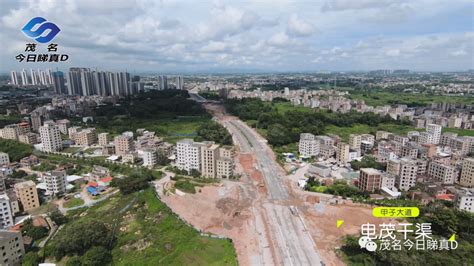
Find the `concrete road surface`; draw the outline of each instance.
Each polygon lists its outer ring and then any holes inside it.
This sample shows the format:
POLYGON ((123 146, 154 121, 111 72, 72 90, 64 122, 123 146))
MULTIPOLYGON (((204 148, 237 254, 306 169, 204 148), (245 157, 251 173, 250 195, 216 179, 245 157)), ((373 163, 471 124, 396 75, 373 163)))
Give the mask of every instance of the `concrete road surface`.
POLYGON ((274 255, 278 258, 273 258, 274 262, 262 262, 265 264, 271 264, 275 263, 285 265, 322 265, 321 257, 317 253, 313 239, 307 230, 303 219, 300 215, 297 206, 289 206, 288 202, 291 198, 286 187, 283 182, 284 173, 278 164, 272 157, 268 146, 264 140, 253 130, 240 120, 233 119, 222 122, 232 135, 234 140, 239 147, 242 153, 255 153, 259 169, 263 174, 268 192, 268 198, 259 207, 270 231, 268 233, 275 250, 274 255))

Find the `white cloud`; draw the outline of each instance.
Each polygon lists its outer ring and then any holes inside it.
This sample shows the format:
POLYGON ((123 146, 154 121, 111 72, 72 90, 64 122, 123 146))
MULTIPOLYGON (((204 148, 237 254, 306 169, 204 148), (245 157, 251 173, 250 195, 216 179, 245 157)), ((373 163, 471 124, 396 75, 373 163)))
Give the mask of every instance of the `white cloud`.
MULTIPOLYGON (((154 1, 150 0, 119 0, 109 1, 83 0, 30 0, 3 3, 0 12, 0 36, 4 49, 0 50, 0 71, 6 72, 26 66, 15 62, 14 57, 24 49, 24 44, 30 40, 21 33, 20 28, 40 11, 46 19, 57 24, 62 29, 55 40, 59 43, 61 51, 70 55, 70 62, 59 67, 87 66, 93 67, 164 71, 173 70, 179 71, 210 68, 219 69, 227 67, 246 69, 250 66, 257 66, 265 70, 309 70, 316 66, 322 69, 372 69, 381 67, 400 66, 413 69, 461 69, 474 68, 472 60, 473 54, 473 30, 460 21, 470 21, 472 14, 458 10, 469 10, 470 1, 462 0, 447 3, 440 0, 389 1, 385 0, 337 0, 313 3, 284 0, 250 0, 244 4, 225 0, 215 3, 200 1, 192 4, 183 0, 154 1), (458 20, 450 20, 453 12, 457 12, 458 20), (443 21, 443 26, 439 27, 438 21, 443 21)), ((40 67, 57 67, 52 64, 44 64, 40 67)))
POLYGON ((289 36, 284 32, 280 32, 275 34, 268 40, 268 44, 282 47, 282 46, 286 46, 292 43, 292 42, 289 36))
POLYGON ((386 55, 389 56, 399 56, 400 54, 400 50, 398 49, 390 49, 386 51, 386 55))
POLYGON ((464 56, 468 54, 467 53, 465 50, 461 49, 462 50, 457 50, 450 53, 451 55, 456 57, 460 56, 464 56))
POLYGON ((308 22, 299 18, 297 14, 293 14, 289 17, 288 24, 288 33, 292 35, 299 36, 308 36, 312 34, 314 30, 314 27, 308 22))

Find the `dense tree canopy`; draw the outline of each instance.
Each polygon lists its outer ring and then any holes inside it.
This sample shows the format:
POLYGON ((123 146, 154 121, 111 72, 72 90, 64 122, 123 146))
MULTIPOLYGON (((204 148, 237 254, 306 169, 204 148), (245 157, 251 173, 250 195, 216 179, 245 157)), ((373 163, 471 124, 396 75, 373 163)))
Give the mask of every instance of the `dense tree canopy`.
POLYGON ((138 172, 135 172, 130 175, 123 178, 117 178, 113 179, 111 186, 118 187, 123 194, 129 194, 134 192, 137 191, 145 189, 149 186, 149 181, 153 180, 154 176, 150 173, 146 171, 142 171, 138 172))
POLYGON ((251 124, 258 128, 268 130, 268 139, 270 144, 277 146, 285 145, 299 140, 300 133, 324 134, 327 125, 332 125, 340 127, 349 127, 358 124, 363 124, 375 127, 382 123, 398 123, 407 124, 407 121, 396 121, 388 116, 382 116, 372 113, 361 113, 355 112, 343 113, 333 113, 328 111, 311 109, 305 110, 289 110, 284 112, 279 111, 275 103, 265 102, 255 98, 248 98, 239 100, 233 99, 227 100, 225 104, 227 111, 239 117, 244 120, 252 120, 257 122, 251 124))
POLYGON ((63 232, 55 237, 53 242, 48 251, 49 255, 53 256, 58 260, 67 254, 68 256, 75 255, 82 255, 94 246, 107 246, 111 240, 109 229, 102 222, 94 220, 87 220, 89 221, 80 220, 69 225, 62 229, 63 232))
POLYGON ((30 155, 32 152, 32 146, 18 142, 19 141, 4 139, 0 139, 0 151, 3 152, 8 153, 10 158, 10 161, 18 161, 23 158, 30 155))
POLYGON ((362 168, 374 168, 380 170, 385 170, 386 168, 386 164, 378 162, 377 161, 375 157, 371 156, 364 156, 361 161, 357 161, 355 160, 351 162, 351 166, 354 170, 358 170, 362 168))
POLYGON ((204 140, 213 141, 220 144, 227 145, 231 145, 232 143, 232 137, 224 127, 216 122, 212 121, 210 121, 200 125, 197 131, 198 136, 202 138, 204 140))

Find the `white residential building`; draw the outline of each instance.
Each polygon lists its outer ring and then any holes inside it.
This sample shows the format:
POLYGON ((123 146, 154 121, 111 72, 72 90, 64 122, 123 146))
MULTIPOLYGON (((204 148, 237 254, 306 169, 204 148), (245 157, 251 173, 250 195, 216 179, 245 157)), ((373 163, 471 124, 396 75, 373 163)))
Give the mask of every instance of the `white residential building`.
POLYGON ((399 166, 399 172, 397 176, 396 177, 396 186, 397 186, 399 190, 406 191, 410 189, 412 187, 416 185, 416 179, 418 170, 418 166, 416 161, 408 158, 401 158, 399 161, 400 165, 399 166))
POLYGON ((1 152, 0 153, 0 166, 6 165, 10 163, 9 156, 7 153, 1 152))
POLYGON ((62 148, 62 142, 59 128, 56 125, 48 123, 50 124, 44 124, 46 125, 40 127, 39 132, 40 130, 40 137, 43 147, 43 151, 49 152, 53 152, 60 151, 62 148))
POLYGON ((429 165, 428 168, 427 175, 443 183, 444 184, 453 184, 456 178, 457 172, 455 167, 454 166, 442 164, 441 162, 432 161, 429 165))
POLYGON ((62 134, 68 135, 66 134, 68 134, 68 130, 70 123, 70 121, 66 119, 62 119, 64 120, 60 120, 56 121, 56 125, 57 125, 61 133, 62 134))
POLYGON ((429 142, 429 144, 438 144, 440 143, 442 127, 441 125, 433 124, 427 124, 426 127, 426 132, 431 135, 432 135, 432 142, 429 142))
POLYGON ((0 194, 0 229, 7 229, 12 226, 14 225, 13 214, 11 209, 11 205, 9 197, 5 194, 0 194))
POLYGON ((474 213, 474 192, 473 190, 469 190, 465 189, 467 190, 461 190, 456 193, 455 202, 455 206, 460 210, 468 211, 469 212, 474 213))
POLYGON ((147 149, 142 151, 143 166, 150 167, 152 167, 157 164, 157 153, 155 150, 151 149, 147 149))
POLYGON ((6 231, 0 230, 0 250, 3 252, 0 252, 0 265, 17 265, 21 264, 22 257, 24 256, 25 252, 23 240, 21 232, 6 231))
POLYGON ((53 171, 44 174, 43 177, 46 184, 46 188, 47 193, 51 195, 56 194, 62 194, 66 192, 66 175, 65 171, 53 171))
POLYGON ((300 140, 298 146, 300 155, 302 156, 309 157, 315 156, 319 154, 320 152, 320 142, 316 139, 314 135, 309 133, 302 133, 300 136, 300 140))
POLYGON ((349 154, 350 148, 348 144, 342 143, 338 143, 336 151, 336 160, 341 163, 346 163, 350 161, 349 154))
POLYGON ((102 146, 105 146, 109 144, 111 140, 110 134, 108 133, 99 133, 98 136, 98 144, 102 146))
POLYGON ((360 135, 354 134, 350 134, 349 137, 349 144, 350 148, 356 150, 360 150, 361 146, 362 136, 360 135))
POLYGON ((460 185, 468 187, 474 187, 474 158, 464 158, 462 166, 460 181, 460 185))
POLYGON ((184 139, 177 142, 176 153, 176 165, 179 169, 188 171, 189 172, 193 169, 200 171, 201 166, 201 148, 202 144, 196 143, 191 139, 184 139))

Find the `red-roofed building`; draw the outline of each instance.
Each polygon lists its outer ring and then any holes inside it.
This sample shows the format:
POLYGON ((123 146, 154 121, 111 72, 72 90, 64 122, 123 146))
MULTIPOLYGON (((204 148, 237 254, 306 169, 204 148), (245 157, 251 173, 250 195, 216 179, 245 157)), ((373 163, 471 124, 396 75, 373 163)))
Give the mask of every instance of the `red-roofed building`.
POLYGON ((101 186, 108 187, 110 184, 113 178, 110 176, 106 176, 108 177, 101 178, 98 182, 99 185, 101 186))
POLYGON ((456 195, 450 194, 439 194, 435 196, 436 198, 436 199, 449 201, 453 201, 455 196, 456 195))
POLYGON ((87 186, 92 187, 97 187, 100 185, 98 183, 94 181, 90 181, 87 185, 87 186))

